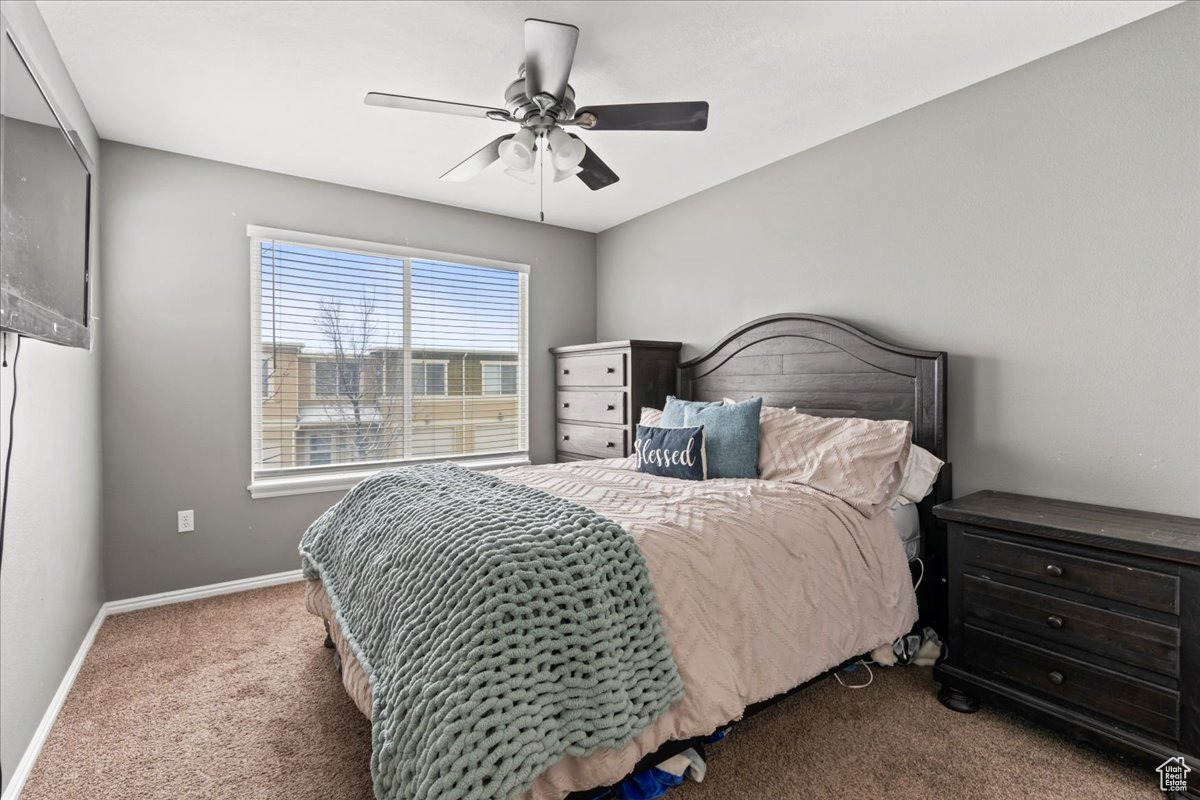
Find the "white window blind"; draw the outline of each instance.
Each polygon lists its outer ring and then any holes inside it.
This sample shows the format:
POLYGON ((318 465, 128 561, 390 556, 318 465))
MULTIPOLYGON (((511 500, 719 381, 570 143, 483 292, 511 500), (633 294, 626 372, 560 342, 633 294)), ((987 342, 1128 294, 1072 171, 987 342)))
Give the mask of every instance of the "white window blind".
POLYGON ((503 462, 528 459, 527 270, 523 265, 410 250, 406 248, 251 226, 252 258, 252 483, 290 478, 301 480, 343 473, 356 475, 392 464, 436 460, 503 462))

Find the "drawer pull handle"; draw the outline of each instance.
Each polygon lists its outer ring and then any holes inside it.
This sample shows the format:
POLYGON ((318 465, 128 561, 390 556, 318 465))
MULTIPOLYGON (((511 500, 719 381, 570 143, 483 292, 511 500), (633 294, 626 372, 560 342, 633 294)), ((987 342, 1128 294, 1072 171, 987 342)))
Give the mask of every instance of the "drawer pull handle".
POLYGON ((614 411, 615 409, 615 405, 609 404, 610 405, 606 405, 606 410, 609 411, 614 411))
POLYGON ((1063 567, 1053 564, 1048 564, 1045 569, 1047 575, 1051 577, 1061 577, 1064 573, 1063 567))
POLYGON ((613 367, 609 367, 605 370, 607 374, 611 374, 615 373, 615 368, 613 367))
POLYGON ((1064 620, 1060 617, 1056 615, 1051 615, 1047 617, 1046 621, 1049 627, 1056 630, 1064 628, 1064 620))
POLYGON ((567 402, 561 403, 561 407, 565 409, 570 407, 570 404, 567 402))
POLYGON ((568 375, 570 374, 569 369, 565 368, 561 370, 561 374, 564 375, 568 375))
POLYGON ((1055 671, 1051 671, 1047 676, 1050 683, 1057 686, 1063 684, 1065 680, 1064 676, 1061 672, 1055 671))
POLYGON ((562 441, 568 441, 569 439, 569 435, 562 435, 561 437, 562 441))
POLYGON ((613 442, 607 442, 606 445, 607 448, 615 448, 615 443, 613 442))

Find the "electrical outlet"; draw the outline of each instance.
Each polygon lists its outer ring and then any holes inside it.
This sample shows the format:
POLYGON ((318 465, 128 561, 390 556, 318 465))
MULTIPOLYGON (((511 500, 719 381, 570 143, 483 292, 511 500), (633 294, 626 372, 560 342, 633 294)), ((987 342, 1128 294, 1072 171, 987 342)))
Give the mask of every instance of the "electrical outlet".
POLYGON ((194 510, 182 510, 178 512, 178 533, 191 532, 195 531, 194 516, 194 510))

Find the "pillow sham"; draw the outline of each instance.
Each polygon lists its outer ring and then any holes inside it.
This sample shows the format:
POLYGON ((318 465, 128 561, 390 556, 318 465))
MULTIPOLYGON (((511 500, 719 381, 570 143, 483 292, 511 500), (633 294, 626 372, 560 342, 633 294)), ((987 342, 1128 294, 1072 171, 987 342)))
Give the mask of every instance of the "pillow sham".
POLYGON ((636 471, 653 475, 688 480, 705 480, 707 473, 705 434, 703 426, 677 428, 657 427, 638 424, 635 442, 636 471))
POLYGON ((880 421, 860 418, 818 417, 798 412, 782 412, 763 415, 760 463, 762 479, 804 484, 841 499, 868 518, 873 517, 888 507, 898 495, 911 446, 912 426, 910 422, 896 420, 880 421))
POLYGON ((690 407, 685 410, 685 426, 704 426, 709 478, 758 478, 759 420, 762 404, 762 398, 754 398, 731 406, 715 403, 700 408, 690 407))
POLYGON ((685 413, 688 408, 693 408, 697 409, 722 405, 718 402, 687 401, 668 395, 662 412, 661 425, 665 427, 682 427, 686 425, 685 418, 685 413))
POLYGON ((899 498, 916 503, 924 499, 931 491, 944 462, 927 450, 913 443, 910 448, 899 489, 899 498))
POLYGON ((658 427, 662 426, 661 420, 663 414, 663 410, 646 407, 642 407, 640 414, 640 424, 654 427, 658 427))

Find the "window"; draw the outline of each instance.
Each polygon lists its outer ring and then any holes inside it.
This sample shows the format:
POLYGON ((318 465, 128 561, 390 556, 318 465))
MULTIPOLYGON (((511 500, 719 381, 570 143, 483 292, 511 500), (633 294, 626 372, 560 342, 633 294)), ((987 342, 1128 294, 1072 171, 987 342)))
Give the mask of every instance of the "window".
POLYGON ((350 396, 359 394, 360 388, 362 365, 359 361, 344 357, 339 360, 318 361, 314 363, 314 394, 323 397, 343 395, 350 396))
POLYGON ((252 257, 252 382, 253 454, 251 490, 255 497, 349 486, 364 474, 391 464, 434 459, 496 464, 527 462, 528 414, 527 385, 527 267, 503 262, 414 251, 407 248, 250 226, 252 257))
POLYGON ((314 433, 307 434, 307 446, 305 463, 309 465, 327 465, 332 463, 333 449, 333 433, 314 433))
POLYGON ((412 364, 412 391, 414 395, 428 396, 433 395, 446 395, 448 383, 448 361, 414 360, 412 364))
POLYGON ((517 367, 516 362, 507 362, 483 361, 481 367, 482 394, 487 395, 516 395, 518 382, 517 367))

